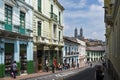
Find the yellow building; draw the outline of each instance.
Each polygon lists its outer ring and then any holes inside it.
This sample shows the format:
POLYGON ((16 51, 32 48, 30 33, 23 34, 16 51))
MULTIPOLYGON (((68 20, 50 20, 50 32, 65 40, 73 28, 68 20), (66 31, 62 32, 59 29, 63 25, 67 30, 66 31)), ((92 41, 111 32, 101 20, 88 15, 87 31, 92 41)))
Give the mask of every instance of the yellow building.
POLYGON ((107 60, 108 64, 107 67, 109 72, 113 78, 115 80, 120 80, 120 44, 119 46, 120 39, 119 34, 120 36, 120 30, 119 32, 120 28, 120 7, 119 9, 120 4, 120 0, 104 0, 105 16, 106 33, 106 38, 107 46, 106 44, 107 48, 106 52, 107 54, 107 60))
POLYGON ((38 71, 44 70, 47 63, 49 63, 49 66, 53 65, 52 64, 53 59, 56 58, 57 58, 57 62, 61 63, 60 62, 62 61, 61 57, 62 58, 63 39, 63 11, 64 9, 62 5, 56 0, 32 0, 33 2, 34 11, 33 12, 34 16, 33 17, 33 33, 34 49, 34 56, 35 64, 34 62, 35 67, 36 71, 35 69, 36 73, 38 71))

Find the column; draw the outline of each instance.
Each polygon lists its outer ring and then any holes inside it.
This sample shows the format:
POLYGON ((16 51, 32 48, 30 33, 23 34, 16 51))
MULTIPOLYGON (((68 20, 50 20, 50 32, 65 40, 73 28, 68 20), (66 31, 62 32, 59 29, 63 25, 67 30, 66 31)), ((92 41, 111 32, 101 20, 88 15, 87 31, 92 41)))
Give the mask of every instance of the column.
POLYGON ((14 59, 15 61, 20 63, 20 52, 19 54, 20 50, 20 47, 19 40, 16 40, 14 44, 14 59))
POLYGON ((60 63, 60 62, 59 59, 60 61, 59 52, 59 48, 57 51, 57 62, 60 63))
POLYGON ((0 78, 3 77, 4 77, 5 71, 4 61, 5 59, 4 60, 5 54, 4 56, 5 52, 4 54, 5 47, 4 46, 4 41, 1 40, 0 45, 0 78))
POLYGON ((33 62, 34 66, 34 71, 37 72, 38 70, 38 64, 37 51, 37 45, 34 45, 33 48, 33 56, 34 64, 33 62))
POLYGON ((45 71, 45 46, 42 47, 44 47, 42 51, 42 70, 45 71))
POLYGON ((29 74, 34 72, 35 66, 34 68, 33 55, 33 42, 32 41, 28 41, 27 44, 27 71, 29 74))

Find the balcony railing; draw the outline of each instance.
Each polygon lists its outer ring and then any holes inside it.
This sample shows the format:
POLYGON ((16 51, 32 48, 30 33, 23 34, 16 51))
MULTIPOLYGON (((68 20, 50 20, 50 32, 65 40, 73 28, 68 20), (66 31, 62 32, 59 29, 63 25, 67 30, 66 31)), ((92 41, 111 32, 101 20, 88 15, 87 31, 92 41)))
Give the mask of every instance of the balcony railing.
POLYGON ((57 15, 53 13, 51 13, 51 17, 52 19, 57 21, 57 15))

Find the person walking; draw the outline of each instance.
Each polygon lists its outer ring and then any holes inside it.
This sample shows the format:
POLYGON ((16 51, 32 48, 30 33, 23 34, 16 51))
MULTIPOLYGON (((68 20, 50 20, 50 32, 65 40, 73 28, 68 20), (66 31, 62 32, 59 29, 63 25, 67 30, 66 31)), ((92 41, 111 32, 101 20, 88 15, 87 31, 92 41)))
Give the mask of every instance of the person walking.
POLYGON ((16 61, 14 61, 11 66, 11 76, 14 78, 16 78, 17 72, 17 66, 16 61))
POLYGON ((95 73, 95 80, 103 80, 104 76, 104 74, 101 66, 97 66, 97 69, 95 73))
POLYGON ((53 59, 54 70, 56 71, 58 67, 58 65, 56 57, 53 59))
POLYGON ((52 66, 52 73, 55 73, 55 67, 53 63, 52 66))
POLYGON ((77 67, 79 70, 79 63, 77 63, 77 67))
POLYGON ((92 62, 90 62, 90 67, 92 67, 92 62))
POLYGON ((45 63, 46 67, 46 70, 48 73, 49 69, 49 64, 47 59, 46 61, 46 65, 45 63))

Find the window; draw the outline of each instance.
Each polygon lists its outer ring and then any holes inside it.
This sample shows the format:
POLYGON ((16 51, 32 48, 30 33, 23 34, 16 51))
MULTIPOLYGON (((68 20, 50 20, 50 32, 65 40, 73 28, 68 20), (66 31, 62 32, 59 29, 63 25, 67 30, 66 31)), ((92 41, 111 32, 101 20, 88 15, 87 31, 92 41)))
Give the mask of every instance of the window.
POLYGON ((21 11, 20 12, 20 27, 25 28, 25 13, 21 11))
POLYGON ((51 18, 55 17, 54 16, 53 11, 53 5, 51 5, 51 18))
POLYGON ((59 41, 60 43, 61 32, 59 30, 59 41))
POLYGON ((59 11, 59 24, 61 24, 61 13, 59 11))
POLYGON ((5 5, 5 22, 10 25, 12 25, 12 7, 6 4, 5 5))
POLYGON ((53 5, 51 5, 51 13, 53 13, 53 5))
POLYGON ((38 21, 38 36, 41 36, 41 21, 38 21))
POLYGON ((89 52, 88 51, 87 56, 90 56, 89 52))
POLYGON ((56 25, 54 24, 53 29, 53 33, 55 39, 56 37, 56 25))
MULTIPOLYGON (((70 50, 71 47, 69 46, 69 53, 70 53, 71 50, 70 50)), ((70 54, 69 54, 70 55, 70 54)))
POLYGON ((65 53, 67 56, 67 46, 65 46, 65 53))
POLYGON ((38 0, 38 11, 41 12, 41 0, 38 0))

